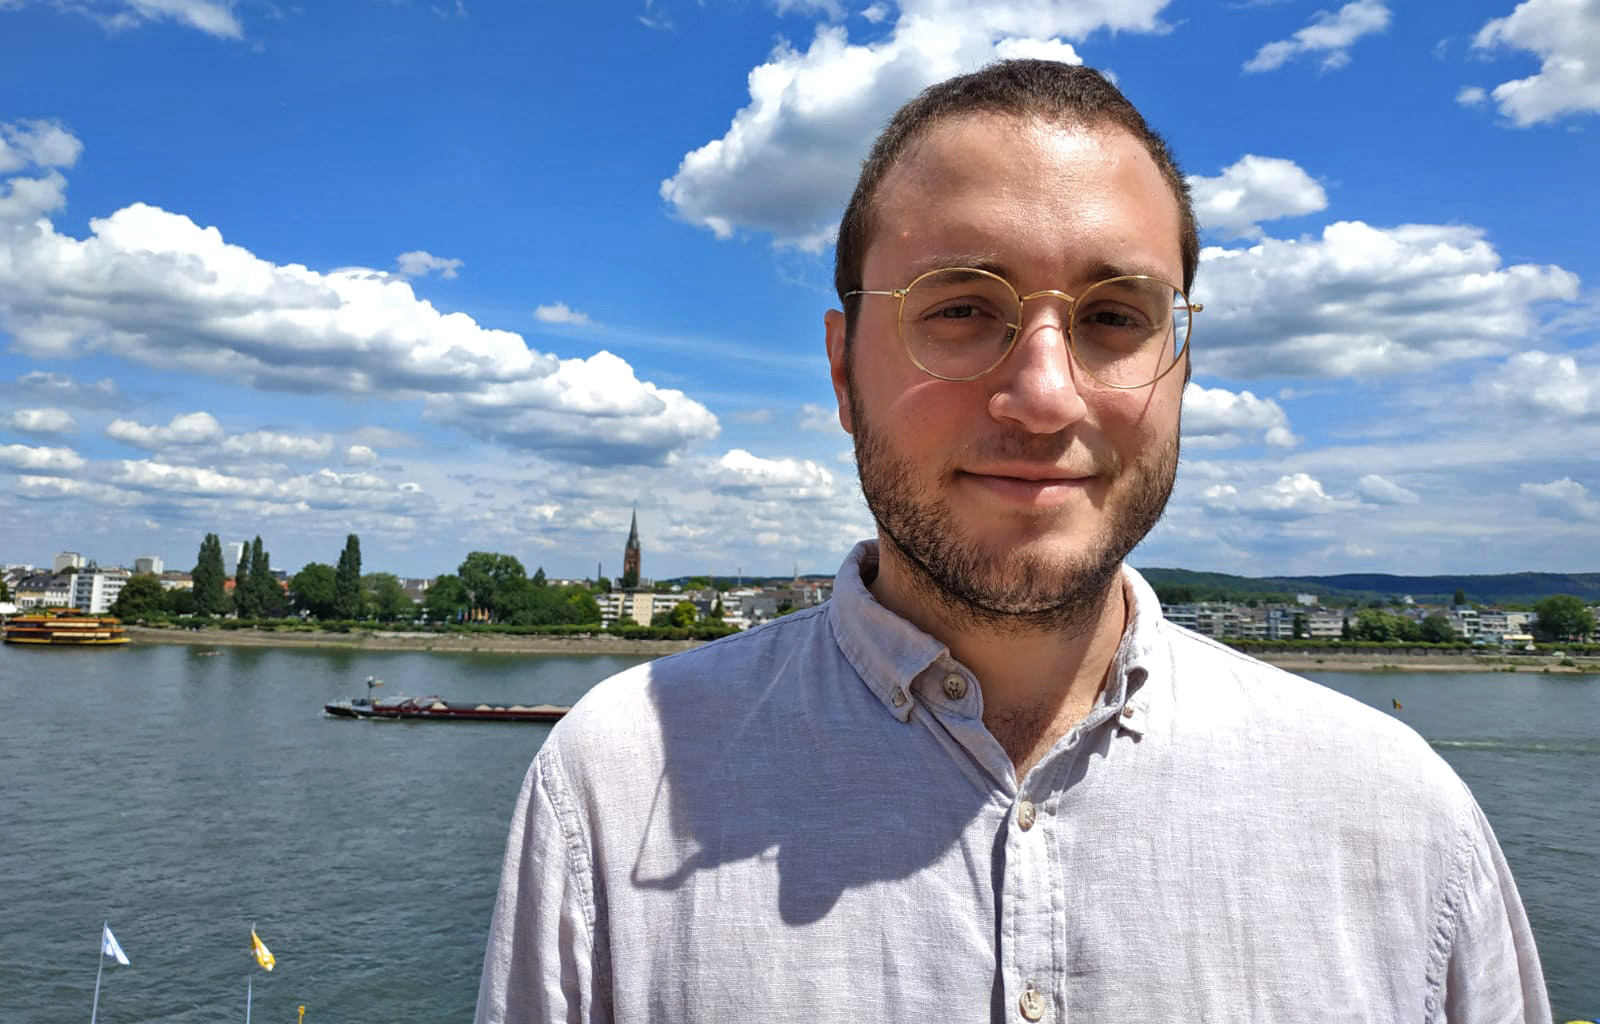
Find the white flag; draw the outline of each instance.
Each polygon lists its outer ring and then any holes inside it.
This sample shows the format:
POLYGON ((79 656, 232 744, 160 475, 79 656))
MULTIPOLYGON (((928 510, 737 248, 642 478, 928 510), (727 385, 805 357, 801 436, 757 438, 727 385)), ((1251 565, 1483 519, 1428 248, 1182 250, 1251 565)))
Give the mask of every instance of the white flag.
POLYGON ((102 955, 114 957, 120 965, 129 966, 130 962, 108 925, 103 925, 102 950, 102 955))

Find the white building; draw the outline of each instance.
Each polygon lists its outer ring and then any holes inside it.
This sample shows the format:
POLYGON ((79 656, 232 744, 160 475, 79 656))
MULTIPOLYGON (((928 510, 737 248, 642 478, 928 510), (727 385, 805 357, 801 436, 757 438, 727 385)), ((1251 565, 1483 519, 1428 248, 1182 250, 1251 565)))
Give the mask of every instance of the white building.
POLYGON ((164 570, 164 560, 157 556, 140 556, 135 559, 133 571, 137 574, 146 574, 160 576, 164 570))
POLYGON ((602 624, 607 627, 619 619, 628 619, 639 625, 650 626, 655 614, 670 610, 681 599, 678 595, 641 590, 613 590, 595 597, 601 612, 602 624))
POLYGON ((120 593, 128 578, 127 572, 97 572, 79 572, 73 576, 71 605, 76 608, 94 615, 105 614, 120 593))
POLYGON ((58 574, 69 568, 82 568, 85 564, 85 559, 79 552, 63 552, 54 557, 51 571, 58 574))
POLYGON ((236 577, 239 564, 243 558, 248 544, 242 542, 231 542, 223 546, 223 554, 225 577, 236 577))
POLYGON ((19 580, 13 589, 15 601, 20 608, 69 607, 72 595, 72 577, 68 575, 38 573, 19 580))

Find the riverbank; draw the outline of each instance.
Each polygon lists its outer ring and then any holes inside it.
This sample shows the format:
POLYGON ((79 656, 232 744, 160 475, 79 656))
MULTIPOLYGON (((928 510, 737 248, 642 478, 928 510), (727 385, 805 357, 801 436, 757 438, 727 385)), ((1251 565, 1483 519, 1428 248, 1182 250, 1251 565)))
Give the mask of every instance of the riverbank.
POLYGON ((666 655, 696 647, 703 641, 683 640, 631 639, 599 633, 588 636, 549 636, 488 633, 440 633, 413 631, 292 632, 245 629, 232 630, 216 629, 190 630, 127 626, 127 636, 136 643, 174 644, 208 648, 229 647, 294 647, 339 648, 372 651, 423 651, 445 653, 473 653, 666 655))
POLYGON ((1396 653, 1299 650, 1276 650, 1247 653, 1276 666, 1297 673, 1309 673, 1319 671, 1463 671, 1537 673, 1600 673, 1600 659, 1565 659, 1544 655, 1523 655, 1485 654, 1469 651, 1438 652, 1421 655, 1396 653), (1562 665, 1563 659, 1574 663, 1562 665))
MULTIPOLYGON (((591 654, 664 655, 687 650, 705 641, 630 639, 601 633, 585 636, 551 636, 486 633, 438 633, 415 631, 289 632, 246 629, 161 629, 128 625, 127 635, 136 642, 186 645, 198 647, 308 647, 387 651, 423 651, 444 653, 591 654)), ((1508 655, 1467 650, 1441 650, 1419 655, 1407 652, 1298 650, 1275 649, 1249 653, 1273 665, 1295 672, 1336 671, 1444 671, 1600 673, 1600 658, 1563 659, 1546 655, 1508 655)))

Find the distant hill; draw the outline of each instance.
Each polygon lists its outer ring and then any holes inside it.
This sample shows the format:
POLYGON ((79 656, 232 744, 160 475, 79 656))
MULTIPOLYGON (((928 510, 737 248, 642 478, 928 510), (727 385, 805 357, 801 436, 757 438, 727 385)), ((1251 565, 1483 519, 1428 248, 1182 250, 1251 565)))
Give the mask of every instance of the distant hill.
POLYGON ((1574 594, 1592 603, 1600 601, 1600 573, 1561 574, 1555 573, 1520 573, 1489 575, 1402 576, 1386 574, 1350 574, 1256 578, 1169 568, 1139 568, 1142 575, 1156 588, 1187 587, 1195 600, 1292 600, 1295 593, 1314 593, 1322 604, 1364 603, 1409 595, 1419 603, 1449 603, 1458 589, 1464 592, 1468 601, 1484 604, 1528 604, 1555 594, 1574 594))

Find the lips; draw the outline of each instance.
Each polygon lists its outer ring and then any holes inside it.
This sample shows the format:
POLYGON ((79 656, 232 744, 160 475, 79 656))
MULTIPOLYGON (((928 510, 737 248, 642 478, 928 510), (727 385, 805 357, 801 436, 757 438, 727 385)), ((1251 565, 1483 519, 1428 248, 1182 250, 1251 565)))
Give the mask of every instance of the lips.
POLYGON ((959 479, 988 496, 1004 502, 1034 506, 1050 506, 1071 501, 1096 479, 1094 475, 1055 467, 1033 466, 985 467, 982 471, 969 470, 960 472, 959 479))

